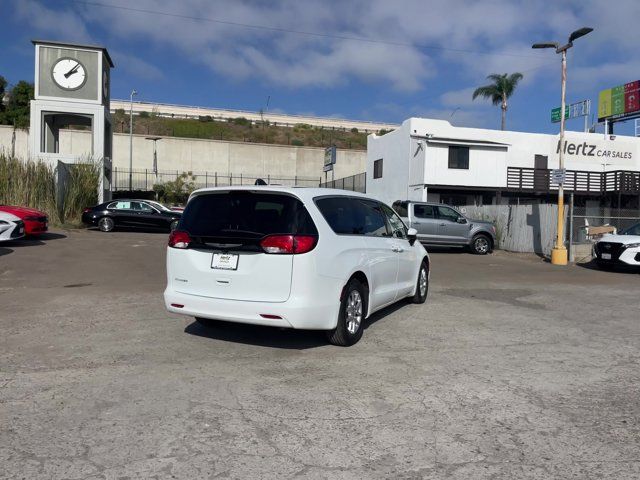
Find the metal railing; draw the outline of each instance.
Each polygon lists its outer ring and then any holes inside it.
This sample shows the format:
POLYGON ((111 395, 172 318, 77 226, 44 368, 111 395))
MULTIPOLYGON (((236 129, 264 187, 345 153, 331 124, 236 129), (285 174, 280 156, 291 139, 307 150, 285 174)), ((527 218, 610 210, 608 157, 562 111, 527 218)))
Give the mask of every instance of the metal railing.
POLYGON ((187 175, 186 182, 193 182, 196 188, 202 188, 220 186, 254 185, 258 178, 270 185, 317 187, 321 181, 320 177, 258 175, 211 172, 186 172, 178 170, 172 171, 164 170, 156 172, 150 169, 131 169, 131 188, 129 184, 130 169, 114 168, 112 172, 112 187, 114 191, 152 191, 154 185, 176 180, 186 173, 187 175))
MULTIPOLYGON (((640 172, 619 170, 615 171, 602 172, 567 170, 564 185, 566 191, 585 193, 597 193, 616 192, 632 194, 640 193, 640 172)), ((507 167, 507 188, 522 190, 529 190, 541 192, 555 191, 559 188, 556 184, 551 183, 550 170, 530 168, 507 167)))
POLYGON ((333 188, 346 190, 358 192, 362 193, 366 193, 366 172, 330 181, 324 183, 320 183, 320 187, 327 188, 333 188))

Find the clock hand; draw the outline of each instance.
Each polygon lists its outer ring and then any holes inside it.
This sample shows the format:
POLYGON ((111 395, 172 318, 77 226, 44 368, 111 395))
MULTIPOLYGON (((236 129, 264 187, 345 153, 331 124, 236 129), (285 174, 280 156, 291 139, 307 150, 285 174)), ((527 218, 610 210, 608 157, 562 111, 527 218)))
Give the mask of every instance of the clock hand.
POLYGON ((73 68, 66 73, 64 75, 65 78, 70 78, 68 77, 75 73, 76 73, 80 65, 78 62, 73 68))

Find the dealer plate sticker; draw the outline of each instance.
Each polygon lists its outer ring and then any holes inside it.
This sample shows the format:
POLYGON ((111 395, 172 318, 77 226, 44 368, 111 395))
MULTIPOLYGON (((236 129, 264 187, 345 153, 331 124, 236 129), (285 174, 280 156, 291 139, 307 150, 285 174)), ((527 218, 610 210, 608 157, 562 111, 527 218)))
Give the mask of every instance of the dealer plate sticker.
POLYGON ((601 257, 603 258, 601 259, 607 260, 611 260, 611 254, 607 253, 602 253, 601 257))
POLYGON ((221 253, 213 253, 211 268, 217 269, 228 270, 237 270, 238 265, 239 255, 235 254, 221 253))

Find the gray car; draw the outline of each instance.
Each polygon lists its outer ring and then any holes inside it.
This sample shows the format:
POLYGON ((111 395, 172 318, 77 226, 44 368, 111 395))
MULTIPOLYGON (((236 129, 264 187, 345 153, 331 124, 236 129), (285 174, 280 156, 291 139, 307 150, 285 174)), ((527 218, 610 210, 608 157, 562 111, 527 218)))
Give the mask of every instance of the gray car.
POLYGON ((428 202, 397 201, 393 203, 393 208, 403 220, 409 228, 415 228, 418 233, 418 239, 424 244, 450 246, 461 246, 468 247, 475 254, 483 255, 492 251, 496 242, 496 228, 491 222, 469 219, 452 206, 428 202))

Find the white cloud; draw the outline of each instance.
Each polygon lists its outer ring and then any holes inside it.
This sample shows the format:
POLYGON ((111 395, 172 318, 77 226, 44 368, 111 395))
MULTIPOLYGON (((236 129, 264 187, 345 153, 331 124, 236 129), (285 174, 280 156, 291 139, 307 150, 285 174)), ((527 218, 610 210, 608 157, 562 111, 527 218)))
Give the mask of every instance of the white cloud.
POLYGON ((472 99, 472 95, 476 87, 465 88, 465 89, 450 91, 445 93, 440 96, 440 102, 443 106, 454 107, 470 107, 477 106, 477 102, 472 99))
MULTIPOLYGON (((342 86, 354 82, 377 83, 396 91, 413 92, 425 88, 442 70, 455 71, 454 77, 475 86, 491 73, 524 72, 523 86, 532 85, 540 78, 556 72, 557 60, 551 52, 536 52, 529 47, 533 41, 563 40, 572 29, 591 24, 597 29, 588 39, 580 40, 580 51, 573 75, 591 73, 579 70, 609 49, 613 53, 635 55, 640 38, 637 22, 639 11, 637 0, 620 0, 613 9, 592 0, 570 0, 550 5, 548 1, 506 0, 465 1, 461 0, 352 0, 348 2, 333 0, 282 0, 273 2, 224 0, 140 0, 128 3, 118 0, 123 9, 71 3, 50 8, 44 0, 24 0, 15 3, 16 17, 40 33, 70 40, 88 41, 95 29, 108 25, 105 41, 141 43, 183 55, 193 63, 206 65, 215 72, 235 78, 256 80, 293 88, 342 86), (332 36, 361 37, 402 44, 374 43, 292 33, 291 31, 325 33, 332 36), (131 9, 165 12, 172 15, 160 15, 138 12, 131 9), (278 31, 239 25, 270 26, 278 31), (206 19, 214 19, 228 23, 211 22, 206 19)), ((128 54, 122 58, 133 72, 149 78, 159 75, 157 68, 128 54)), ((627 75, 623 61, 615 70, 627 75)), ((453 99, 442 96, 443 105, 453 99)))
POLYGON ((163 78, 164 76, 163 72, 156 66, 128 53, 125 53, 119 50, 110 50, 112 58, 117 59, 116 67, 122 69, 143 80, 157 80, 163 78))

